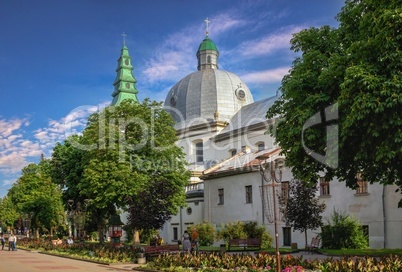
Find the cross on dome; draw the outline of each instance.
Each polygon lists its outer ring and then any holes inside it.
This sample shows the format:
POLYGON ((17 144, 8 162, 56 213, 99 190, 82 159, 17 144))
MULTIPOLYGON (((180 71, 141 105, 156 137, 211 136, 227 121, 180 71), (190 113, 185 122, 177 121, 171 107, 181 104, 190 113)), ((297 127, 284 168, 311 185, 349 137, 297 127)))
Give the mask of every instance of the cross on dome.
POLYGON ((123 36, 123 45, 127 44, 126 43, 126 38, 124 37, 128 36, 123 32, 121 35, 123 36))
POLYGON ((210 21, 208 20, 208 16, 204 21, 206 22, 206 33, 207 37, 209 33, 209 29, 208 29, 210 21))

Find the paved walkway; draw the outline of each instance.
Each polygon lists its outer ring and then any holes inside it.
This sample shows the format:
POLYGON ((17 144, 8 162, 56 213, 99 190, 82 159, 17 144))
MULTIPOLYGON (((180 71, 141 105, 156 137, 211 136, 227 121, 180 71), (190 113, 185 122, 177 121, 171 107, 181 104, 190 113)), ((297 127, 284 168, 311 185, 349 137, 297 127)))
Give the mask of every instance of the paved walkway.
POLYGON ((90 262, 82 261, 66 258, 48 255, 19 249, 16 251, 9 251, 6 246, 4 251, 0 251, 0 271, 25 272, 31 272, 40 271, 44 272, 48 271, 73 272, 86 271, 84 272, 125 271, 136 271, 132 269, 139 266, 135 264, 102 265, 90 262))

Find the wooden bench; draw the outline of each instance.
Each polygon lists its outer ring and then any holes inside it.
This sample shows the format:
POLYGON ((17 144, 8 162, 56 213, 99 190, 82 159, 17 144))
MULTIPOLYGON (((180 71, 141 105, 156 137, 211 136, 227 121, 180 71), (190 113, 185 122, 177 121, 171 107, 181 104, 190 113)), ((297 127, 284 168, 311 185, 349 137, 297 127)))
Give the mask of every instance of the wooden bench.
POLYGON ((311 253, 318 250, 320 243, 320 239, 321 241, 320 237, 316 236, 318 237, 313 237, 310 244, 306 246, 306 250, 311 253))
POLYGON ((178 253, 180 252, 180 249, 178 244, 163 244, 165 245, 146 246, 144 247, 144 251, 147 256, 152 257, 150 256, 155 256, 163 254, 167 254, 178 253))
POLYGON ((261 239, 259 238, 247 238, 245 239, 230 239, 229 241, 228 248, 229 252, 232 248, 243 248, 243 250, 245 250, 249 248, 256 248, 260 249, 261 247, 261 239))

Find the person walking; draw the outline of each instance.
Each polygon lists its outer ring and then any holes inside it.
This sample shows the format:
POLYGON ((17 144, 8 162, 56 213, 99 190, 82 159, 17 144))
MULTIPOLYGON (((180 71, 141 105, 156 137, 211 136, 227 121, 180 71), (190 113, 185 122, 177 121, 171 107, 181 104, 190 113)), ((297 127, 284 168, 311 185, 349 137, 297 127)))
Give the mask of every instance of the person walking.
POLYGON ((199 252, 199 233, 198 233, 196 228, 194 228, 191 236, 191 242, 193 243, 194 247, 194 249, 197 256, 199 252))
POLYGON ((1 242, 2 250, 4 250, 5 240, 3 233, 2 233, 0 238, 1 242))
POLYGON ((7 250, 11 251, 10 250, 14 251, 14 244, 15 238, 14 234, 11 234, 8 239, 8 245, 9 249, 7 250))
POLYGON ((187 230, 185 230, 182 237, 182 243, 183 251, 187 253, 190 253, 191 247, 190 235, 189 235, 187 230))
POLYGON ((17 236, 14 236, 14 242, 13 247, 16 252, 17 250, 17 236))

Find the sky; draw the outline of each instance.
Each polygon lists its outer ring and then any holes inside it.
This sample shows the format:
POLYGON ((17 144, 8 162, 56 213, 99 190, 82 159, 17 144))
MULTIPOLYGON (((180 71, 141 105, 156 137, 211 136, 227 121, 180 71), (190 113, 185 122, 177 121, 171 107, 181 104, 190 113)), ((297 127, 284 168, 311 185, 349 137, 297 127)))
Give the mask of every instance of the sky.
POLYGON ((50 159, 53 147, 73 133, 79 133, 85 126, 87 116, 111 102, 117 63, 124 39, 134 66, 133 74, 137 80, 138 98, 163 101, 171 87, 182 78, 197 70, 196 52, 206 33, 206 17, 210 22, 208 27, 209 35, 219 50, 219 68, 236 74, 249 86, 255 101, 275 95, 283 77, 289 70, 297 54, 290 50, 290 40, 293 34, 307 28, 328 25, 338 27, 336 16, 344 4, 344 0, 201 0, 47 0, 0 0, 0 197, 6 196, 8 190, 21 174, 21 169, 30 163, 38 163, 41 154, 50 159))

